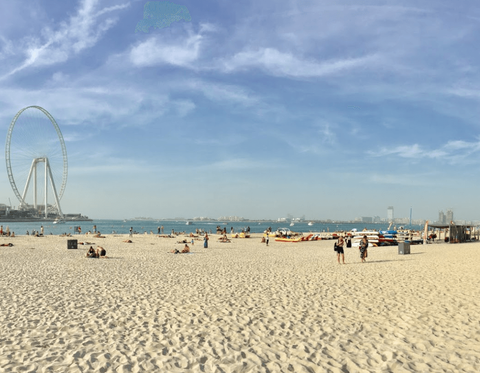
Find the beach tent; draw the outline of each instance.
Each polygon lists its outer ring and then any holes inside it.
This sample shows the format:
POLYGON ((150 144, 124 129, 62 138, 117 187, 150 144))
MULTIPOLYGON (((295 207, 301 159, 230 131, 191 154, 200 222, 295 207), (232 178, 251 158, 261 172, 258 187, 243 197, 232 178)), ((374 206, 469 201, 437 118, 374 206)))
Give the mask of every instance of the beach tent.
POLYGON ((448 242, 453 243, 459 243, 466 242, 479 239, 479 232, 477 228, 470 225, 458 225, 453 223, 449 224, 429 224, 429 228, 437 229, 444 233, 443 236, 440 232, 439 239, 448 238, 448 242))

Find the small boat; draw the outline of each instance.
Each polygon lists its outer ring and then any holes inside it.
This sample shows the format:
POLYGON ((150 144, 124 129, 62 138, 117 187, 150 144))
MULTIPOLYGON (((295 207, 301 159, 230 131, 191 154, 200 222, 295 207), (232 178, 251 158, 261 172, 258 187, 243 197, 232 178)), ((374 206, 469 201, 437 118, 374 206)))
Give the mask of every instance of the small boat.
POLYGON ((54 224, 65 224, 65 220, 62 219, 58 219, 58 218, 54 220, 53 223, 54 224))
POLYGON ((294 226, 294 222, 292 222, 291 221, 290 226, 294 226))
POLYGON ((192 222, 188 221, 186 221, 186 225, 192 225, 192 222))
POLYGON ((313 226, 314 223, 312 222, 308 222, 308 226, 313 226))

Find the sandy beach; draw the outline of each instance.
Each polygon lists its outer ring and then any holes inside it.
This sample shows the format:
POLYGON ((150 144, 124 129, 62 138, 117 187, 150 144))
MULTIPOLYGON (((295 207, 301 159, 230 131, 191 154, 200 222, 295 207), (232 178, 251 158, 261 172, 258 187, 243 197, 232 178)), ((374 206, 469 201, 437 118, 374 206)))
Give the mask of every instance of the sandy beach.
POLYGON ((162 238, 152 235, 133 235, 131 243, 125 243, 126 235, 108 235, 103 239, 78 234, 75 239, 92 242, 106 248, 109 259, 86 259, 85 254, 89 245, 67 251, 67 237, 60 236, 0 238, 0 243, 12 243, 14 247, 0 247, 0 372, 413 372, 480 372, 480 290, 479 283, 480 243, 419 245, 411 247, 412 255, 398 255, 397 247, 369 248, 367 263, 361 264, 357 249, 345 248, 347 265, 338 265, 331 240, 294 243, 279 243, 271 239, 268 247, 260 242, 260 234, 248 239, 233 239, 231 243, 219 243, 213 234, 206 250, 200 240, 191 246, 192 254, 170 254, 172 249, 184 247, 176 241, 184 238, 162 238))

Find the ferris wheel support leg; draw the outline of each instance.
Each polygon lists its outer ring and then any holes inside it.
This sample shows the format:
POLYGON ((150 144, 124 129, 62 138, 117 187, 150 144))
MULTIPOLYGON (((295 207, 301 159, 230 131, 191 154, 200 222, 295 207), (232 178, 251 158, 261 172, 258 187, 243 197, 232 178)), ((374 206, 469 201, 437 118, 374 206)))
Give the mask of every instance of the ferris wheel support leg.
POLYGON ((50 167, 48 159, 46 159, 45 164, 46 162, 46 167, 48 170, 48 172, 50 179, 52 187, 54 198, 55 199, 58 211, 61 218, 64 218, 60 205, 60 204, 56 190, 56 188, 53 177, 50 167))
POLYGON ((33 159, 30 169, 27 179, 24 189, 22 197, 23 205, 27 203, 23 202, 25 201, 26 195, 28 191, 28 189, 34 169, 36 169, 36 165, 37 161, 36 159, 33 159))
POLYGON ((35 212, 37 209, 37 169, 36 164, 33 170, 33 190, 34 206, 35 212))
POLYGON ((45 158, 45 178, 44 183, 45 183, 44 187, 45 193, 44 203, 45 218, 48 218, 48 213, 47 209, 48 203, 47 204, 48 190, 48 176, 47 178, 48 171, 48 167, 49 167, 47 158, 46 160, 45 158))

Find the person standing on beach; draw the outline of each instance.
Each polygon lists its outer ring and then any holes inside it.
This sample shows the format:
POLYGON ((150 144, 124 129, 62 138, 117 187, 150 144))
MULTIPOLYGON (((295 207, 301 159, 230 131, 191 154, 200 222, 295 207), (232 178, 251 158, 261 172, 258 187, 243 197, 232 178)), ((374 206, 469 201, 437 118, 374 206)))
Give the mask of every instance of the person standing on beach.
POLYGON ((129 232, 129 236, 132 237, 133 235, 133 227, 130 227, 129 232))
POLYGON ((345 264, 344 253, 344 246, 345 242, 343 236, 339 236, 339 237, 336 244, 337 258, 338 263, 341 264, 340 259, 342 259, 343 264, 345 264))
POLYGON ((267 231, 265 241, 267 247, 269 244, 269 232, 267 231))
POLYGON ((366 261, 368 244, 368 240, 366 235, 365 234, 359 244, 360 256, 362 263, 366 261))
POLYGON ((157 227, 157 234, 160 234, 160 227, 157 227))
POLYGON ((209 241, 208 235, 209 234, 205 233, 204 240, 204 248, 208 248, 208 239, 209 241))

